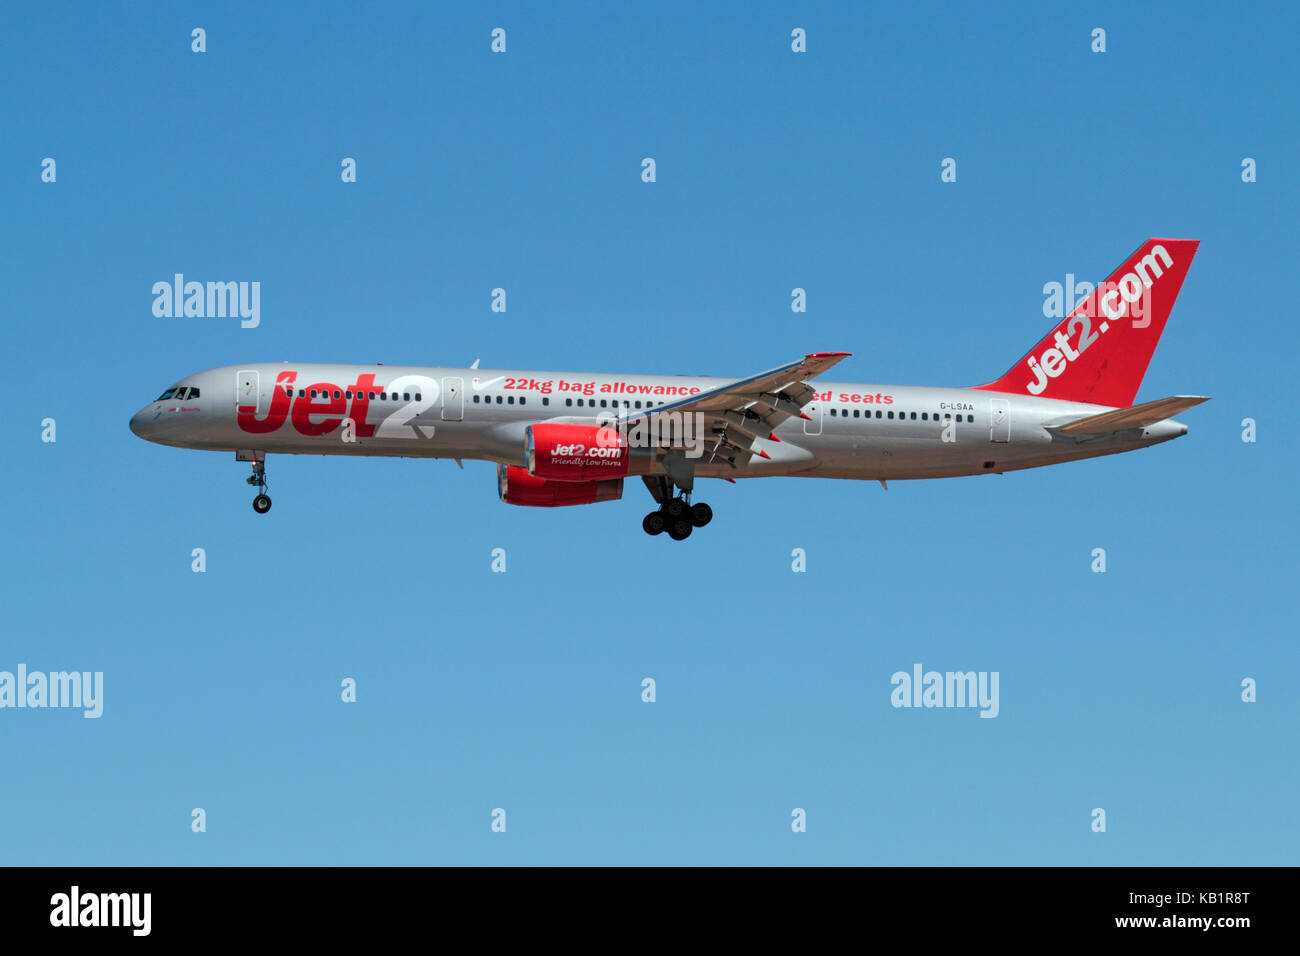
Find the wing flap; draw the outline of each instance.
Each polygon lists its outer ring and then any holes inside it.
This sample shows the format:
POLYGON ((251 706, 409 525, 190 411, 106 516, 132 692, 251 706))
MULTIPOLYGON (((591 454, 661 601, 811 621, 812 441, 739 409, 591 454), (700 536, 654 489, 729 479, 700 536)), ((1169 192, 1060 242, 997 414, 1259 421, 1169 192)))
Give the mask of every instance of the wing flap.
POLYGON ((778 426, 788 418, 804 416, 803 407, 815 398, 816 392, 805 380, 817 376, 851 354, 846 352, 808 353, 804 358, 753 376, 710 389, 688 398, 623 416, 619 425, 633 426, 640 420, 675 413, 701 413, 708 424, 709 431, 704 462, 726 462, 734 468, 742 468, 753 457, 771 458, 758 443, 771 437, 778 426))

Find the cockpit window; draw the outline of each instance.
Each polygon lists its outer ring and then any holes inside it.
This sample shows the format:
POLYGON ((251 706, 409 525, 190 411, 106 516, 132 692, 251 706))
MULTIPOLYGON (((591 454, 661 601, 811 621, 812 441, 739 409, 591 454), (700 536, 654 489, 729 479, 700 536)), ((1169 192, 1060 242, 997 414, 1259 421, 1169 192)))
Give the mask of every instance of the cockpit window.
POLYGON ((200 389, 197 387, 192 387, 189 392, 188 399, 196 399, 200 397, 200 389))
POLYGON ((166 400, 173 397, 178 389, 170 388, 160 395, 157 401, 161 401, 166 400))

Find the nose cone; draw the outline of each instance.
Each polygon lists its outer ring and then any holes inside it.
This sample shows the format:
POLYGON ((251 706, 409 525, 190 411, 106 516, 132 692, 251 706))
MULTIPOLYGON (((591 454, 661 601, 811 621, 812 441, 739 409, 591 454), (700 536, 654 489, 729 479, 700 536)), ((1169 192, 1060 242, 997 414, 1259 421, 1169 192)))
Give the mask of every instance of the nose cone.
POLYGON ((151 441, 156 431, 156 421, 159 415, 159 410, 154 404, 143 408, 130 418, 129 427, 136 436, 151 441))

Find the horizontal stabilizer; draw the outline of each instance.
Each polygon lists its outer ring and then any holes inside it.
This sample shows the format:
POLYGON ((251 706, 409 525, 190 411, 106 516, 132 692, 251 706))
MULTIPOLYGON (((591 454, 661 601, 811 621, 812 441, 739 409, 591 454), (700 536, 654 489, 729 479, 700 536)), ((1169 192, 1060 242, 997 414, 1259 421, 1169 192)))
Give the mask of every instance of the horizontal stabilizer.
POLYGON ((1209 397, 1197 396, 1173 396, 1125 408, 1121 408, 1072 421, 1062 425, 1047 426, 1051 432, 1070 436, 1106 434, 1127 429, 1144 427, 1167 419, 1189 408, 1207 401, 1209 397))

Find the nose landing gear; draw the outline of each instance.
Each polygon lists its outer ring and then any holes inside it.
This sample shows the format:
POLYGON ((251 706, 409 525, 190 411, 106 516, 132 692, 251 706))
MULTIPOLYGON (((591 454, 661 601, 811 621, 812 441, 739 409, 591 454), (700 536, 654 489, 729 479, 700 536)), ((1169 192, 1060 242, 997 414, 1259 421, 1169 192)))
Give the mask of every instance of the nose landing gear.
POLYGON ((256 486, 259 492, 253 501, 253 507, 256 513, 265 514, 271 509, 272 499, 265 493, 268 486, 265 473, 265 464, 264 459, 252 462, 252 473, 245 481, 250 485, 256 486))

